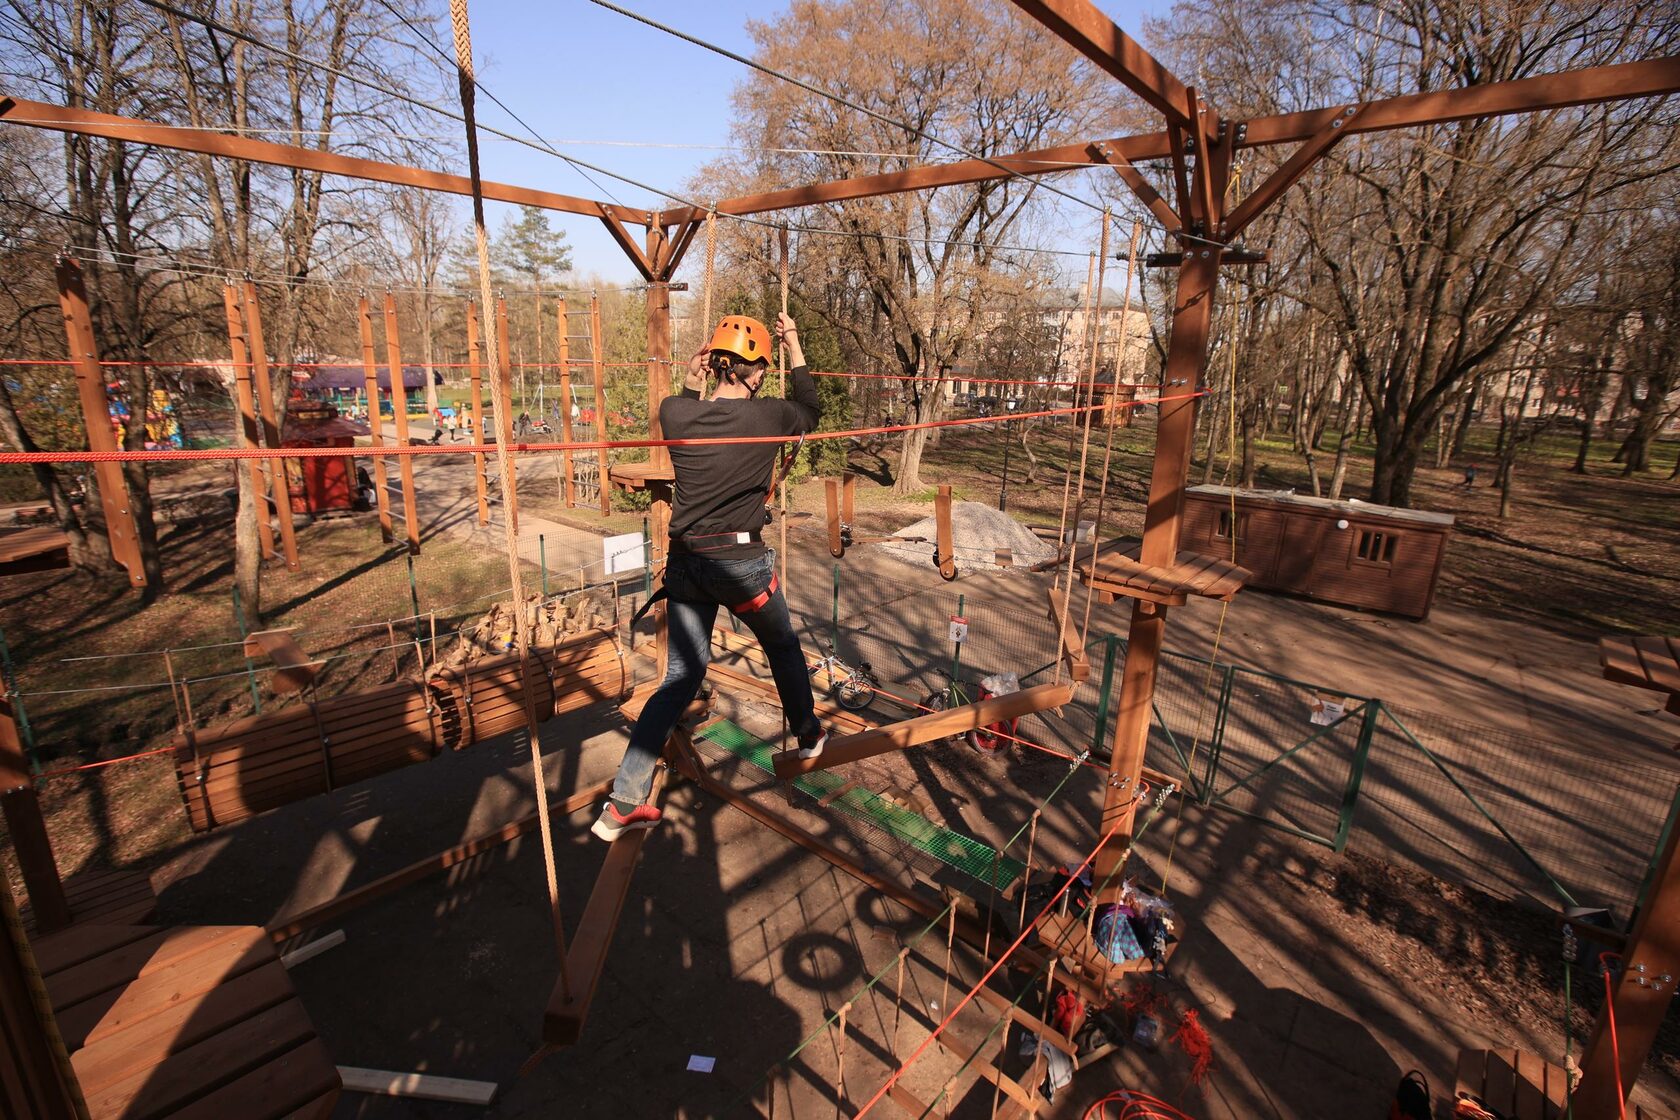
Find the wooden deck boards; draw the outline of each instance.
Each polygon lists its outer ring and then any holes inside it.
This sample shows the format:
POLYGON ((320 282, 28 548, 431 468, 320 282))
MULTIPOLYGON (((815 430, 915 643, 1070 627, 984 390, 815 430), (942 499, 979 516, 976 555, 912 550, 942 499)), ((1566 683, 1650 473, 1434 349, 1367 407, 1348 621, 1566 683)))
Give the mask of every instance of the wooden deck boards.
POLYGON ((1470 1099, 1498 1115, 1517 1120, 1558 1120, 1565 1115, 1568 1082, 1566 1072, 1531 1054, 1509 1049, 1466 1049, 1459 1053, 1454 1099, 1470 1099))
POLYGON ((32 527, 28 528, 0 530, 0 576, 20 574, 69 567, 68 538, 60 529, 49 527, 32 527))
POLYGON ((336 1068, 322 1047, 267 934, 261 928, 243 926, 164 928, 121 925, 85 925, 39 939, 34 950, 92 1116, 97 1120, 153 1120, 239 1116, 256 1120, 326 1116, 337 1099, 339 1083, 336 1068))
POLYGON ((1096 591, 1139 598, 1165 605, 1180 605, 1192 596, 1228 601, 1238 593, 1249 578, 1248 571, 1230 561, 1203 554, 1180 551, 1172 566, 1145 565, 1139 560, 1141 542, 1121 541, 1099 548, 1095 561, 1088 559, 1076 560, 1076 569, 1081 580, 1096 591))

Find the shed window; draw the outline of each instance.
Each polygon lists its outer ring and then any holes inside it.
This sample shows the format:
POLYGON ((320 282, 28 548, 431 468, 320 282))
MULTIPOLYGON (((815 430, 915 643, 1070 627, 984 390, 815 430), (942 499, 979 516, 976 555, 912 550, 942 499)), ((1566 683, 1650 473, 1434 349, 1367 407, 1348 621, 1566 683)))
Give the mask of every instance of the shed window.
POLYGON ((1356 555, 1361 560, 1373 563, 1392 564, 1397 535, 1386 531, 1360 530, 1358 534, 1356 555))
POLYGON ((1233 512, 1229 509, 1223 509, 1218 512, 1216 529, 1214 534, 1217 539, 1228 540, 1233 537, 1233 524, 1239 542, 1246 529, 1246 523, 1248 519, 1246 513, 1233 518, 1233 512))

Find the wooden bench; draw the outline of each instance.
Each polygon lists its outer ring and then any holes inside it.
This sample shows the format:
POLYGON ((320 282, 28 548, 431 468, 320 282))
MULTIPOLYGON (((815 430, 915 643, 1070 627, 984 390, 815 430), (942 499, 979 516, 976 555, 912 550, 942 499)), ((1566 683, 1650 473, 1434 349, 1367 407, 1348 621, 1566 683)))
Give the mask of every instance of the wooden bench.
POLYGON ((330 1115, 340 1092, 339 1075, 303 1008, 267 934, 261 928, 240 926, 163 928, 125 925, 84 925, 37 940, 33 949, 75 1072, 93 1120, 312 1120, 330 1115))
MULTIPOLYGON (((134 870, 93 869, 73 874, 63 880, 63 890, 73 924, 93 923, 134 924, 150 921, 156 915, 156 897, 147 872, 134 870)), ((34 934, 36 927, 32 907, 26 904, 20 907, 26 930, 34 934)))
POLYGON ((68 554, 69 540, 65 533, 55 527, 41 527, 0 530, 0 576, 14 575, 65 568, 70 566, 68 554))

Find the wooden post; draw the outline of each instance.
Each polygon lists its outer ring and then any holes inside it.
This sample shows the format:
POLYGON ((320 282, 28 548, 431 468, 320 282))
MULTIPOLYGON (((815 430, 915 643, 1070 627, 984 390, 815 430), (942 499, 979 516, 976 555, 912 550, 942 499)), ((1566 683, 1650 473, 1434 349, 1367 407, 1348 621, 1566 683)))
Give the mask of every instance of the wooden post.
POLYGON ((840 507, 840 481, 835 479, 824 479, 828 541, 831 554, 834 558, 844 557, 844 548, 842 536, 842 523, 840 507))
POLYGON ((513 454, 512 377, 506 298, 498 296, 496 303, 496 340, 498 359, 498 370, 503 400, 506 404, 505 414, 496 416, 498 438, 507 452, 504 458, 507 474, 504 483, 506 515, 514 533, 518 532, 517 505, 517 462, 513 454))
POLYGON ((70 925, 71 915, 27 760, 8 699, 0 697, 0 806, 33 910, 37 931, 47 933, 70 925))
MULTIPOLYGON (((384 298, 384 310, 387 356, 397 446, 407 448, 410 442, 399 329, 394 296, 388 290, 384 298)), ((420 543, 412 455, 399 455, 399 468, 404 497, 405 528, 409 553, 417 556, 420 552, 420 543)))
MULTIPOLYGON (((277 449, 281 447, 281 434, 274 400, 255 283, 246 279, 241 288, 241 304, 245 317, 255 390, 266 446, 277 449)), ((287 569, 296 572, 300 567, 294 530, 286 459, 270 460, 268 471, 287 569)))
MULTIPOLYGON (((574 440, 571 415, 572 401, 569 354, 568 317, 566 302, 562 297, 558 302, 559 374, 560 409, 562 441, 569 444, 574 440)), ((559 496, 567 509, 575 508, 576 501, 573 459, 573 452, 568 448, 561 456, 561 472, 562 476, 559 496)))
POLYGON ((374 336, 370 303, 365 295, 359 299, 359 327, 362 350, 370 432, 378 513, 382 539, 387 544, 393 541, 394 533, 389 501, 386 460, 383 453, 385 446, 378 385, 374 336))
MULTIPOLYGON (((470 376, 471 407, 473 442, 479 446, 484 446, 484 431, 482 402, 481 335, 477 304, 470 300, 467 305, 467 322, 470 376)), ((481 451, 473 454, 478 508, 478 523, 486 526, 489 522, 488 497, 486 475, 486 456, 481 451)))
POLYGON ((1612 983, 1612 999, 1601 1008, 1582 1056, 1582 1079, 1571 1100, 1575 1115, 1585 1120, 1618 1115, 1618 1078, 1623 1092, 1630 1092, 1640 1073, 1674 997, 1676 978, 1680 975, 1680 860, 1677 856, 1680 829, 1671 829, 1643 906, 1638 915, 1622 957, 1622 970, 1612 983), (1613 1008, 1616 1036, 1613 1048, 1607 1019, 1613 1008))
MULTIPOLYGON (((1217 248, 1186 255, 1180 267, 1168 356, 1162 374, 1161 396, 1185 396, 1161 405, 1141 554, 1144 564, 1168 566, 1176 560, 1180 534, 1183 490, 1187 479, 1194 426, 1195 398, 1187 396, 1199 388, 1206 363, 1209 326, 1221 252, 1217 248)), ((1119 827, 1121 835, 1098 854, 1093 873, 1098 882, 1112 875, 1125 858, 1151 720, 1157 670, 1165 626, 1165 607, 1134 599, 1100 833, 1119 827)), ((1113 877, 1112 892, 1119 889, 1118 875, 1113 877)))
MULTIPOLYGON (((607 436, 605 378, 602 339, 600 304, 598 294, 592 294, 590 308, 591 356, 594 383, 595 421, 595 440, 604 442, 607 436)), ((608 451, 605 447, 598 449, 598 489, 600 510, 603 515, 610 514, 611 510, 608 458, 608 451)))
MULTIPOLYGON (((241 419, 241 446, 251 448, 260 446, 260 434, 257 422, 255 397, 252 385, 252 369, 237 292, 230 283, 224 286, 224 301, 235 379, 237 405, 241 419)), ((263 509, 268 490, 262 460, 250 459, 248 463, 252 493, 258 508, 258 523, 262 555, 265 559, 275 555, 273 528, 263 509)))
MULTIPOLYGON (((648 438, 654 440, 663 438, 659 418, 659 406, 669 394, 670 370, 670 297, 668 280, 662 278, 649 283, 646 295, 647 352, 648 356, 648 438)), ((661 261, 665 252, 665 232, 660 226, 649 226, 646 255, 650 261, 661 261)), ((670 468, 670 456, 667 448, 654 447, 650 449, 650 464, 656 471, 670 468)))
POLYGON ((956 578, 957 570, 954 558, 954 546, 952 526, 952 486, 947 484, 938 485, 936 496, 936 528, 937 568, 942 578, 948 581, 956 578))
POLYGON ((0 869, 0 1115, 38 1120, 74 1120, 88 1115, 28 941, 19 922, 8 875, 0 869))
MULTIPOLYGON (((80 267, 75 261, 60 257, 56 265, 56 276, 70 359, 75 363, 75 379, 90 451, 99 452, 118 451, 80 267)), ((113 560, 127 570, 132 588, 145 586, 146 580, 127 490, 120 464, 112 461, 94 463, 94 472, 113 560)))

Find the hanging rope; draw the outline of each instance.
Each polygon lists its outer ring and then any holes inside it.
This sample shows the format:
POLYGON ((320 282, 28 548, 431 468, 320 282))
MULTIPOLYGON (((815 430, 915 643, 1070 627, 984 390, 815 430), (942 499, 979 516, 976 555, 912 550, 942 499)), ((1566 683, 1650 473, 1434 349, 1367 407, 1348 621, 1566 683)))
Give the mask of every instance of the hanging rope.
MULTIPOLYGON (((706 246, 703 282, 704 287, 702 313, 700 326, 701 334, 701 346, 705 346, 712 322, 712 304, 715 252, 716 248, 716 211, 708 211, 706 219, 706 246)), ((708 399, 708 384, 703 380, 700 392, 702 401, 708 399)))
MULTIPOLYGON (((514 606, 514 628, 522 672, 522 689, 552 924, 557 952, 562 993, 572 998, 563 920, 561 913, 549 805, 530 671, 530 636, 513 513, 517 500, 511 460, 506 440, 497 440, 495 450, 503 493, 504 540, 514 606)), ((467 0, 450 0, 459 88, 466 130, 481 300, 485 308, 494 306, 474 111, 473 63, 467 0)), ((494 414, 502 419, 511 415, 502 382, 499 346, 486 346, 494 414)))
POLYGON ((1621 1120, 1626 1120, 1626 1098, 1622 1080, 1618 1038, 1613 995, 1613 970, 1608 963, 1608 959, 1614 957, 1620 963, 1621 955, 1613 952, 1600 953, 1600 963, 1603 968, 1605 987, 1605 1015, 1610 1037, 1619 1111, 1621 1120))
MULTIPOLYGON (((1093 304, 1094 308, 1085 400, 1087 408, 1082 429, 1077 488, 1073 504, 1075 527, 1074 538, 1070 541, 1064 594, 1058 614, 1057 641, 1059 646, 1066 631, 1071 604, 1077 541, 1078 511, 1082 503, 1091 427, 1091 420, 1101 336, 1102 292, 1105 275, 1110 233, 1111 213, 1105 208, 1102 219, 1093 304)), ((1060 682, 1065 666, 1065 658, 1058 658, 1056 680, 1060 682)), ((1087 587, 1087 605, 1095 591, 1087 587)), ((1097 543, 1094 538, 1093 555, 1097 543)))
POLYGON ((1035 809, 1030 819, 1029 841, 1027 849, 1026 860, 1022 881, 1022 894, 1018 927, 1025 927, 1028 890, 1027 886, 1030 882, 1033 866, 1032 862, 1038 824, 1041 810, 1035 809))
MULTIPOLYGON (((780 483, 780 516, 779 521, 780 579, 783 586, 787 586, 787 476, 793 464, 789 464, 789 471, 784 471, 780 483)), ((780 264, 779 268, 781 313, 786 316, 789 309, 789 230, 784 225, 779 231, 780 264)), ((785 343, 779 342, 779 396, 785 399, 787 378, 787 351, 785 343)))
MULTIPOLYGON (((1117 420, 1114 397, 1118 390, 1120 373, 1117 361, 1105 416, 1107 431, 1097 514, 1095 520, 1090 560, 1094 573, 1098 550, 1102 536, 1114 436, 1117 420)), ((1134 220, 1129 248, 1125 283, 1122 290, 1121 338, 1120 349, 1124 354, 1126 334, 1126 315, 1129 310, 1129 298, 1141 234, 1141 221, 1134 220)), ((1095 593, 1091 586, 1087 585, 1084 613, 1081 625, 1079 643, 1082 651, 1086 646, 1095 593)))
POLYGON ((952 953, 956 920, 956 909, 954 902, 949 908, 949 915, 943 983, 939 1004, 941 1011, 945 1006, 948 999, 952 959, 952 953))
POLYGON ((895 1002, 894 1021, 891 1052, 895 1062, 897 1061, 902 1013, 902 993, 906 961, 910 950, 908 946, 902 946, 897 958, 897 973, 895 989, 895 1002))
MULTIPOLYGON (((1071 469, 1073 443, 1076 427, 1070 426, 1064 457, 1064 491, 1059 523, 1059 533, 1058 542, 1070 540, 1067 531, 1067 522, 1072 492, 1072 480, 1071 469)), ((1092 319, 1092 289, 1095 283, 1096 271, 1096 256, 1089 258, 1084 313, 1088 330, 1092 319)), ((1073 414, 1077 414, 1081 401, 1080 396, 1084 381, 1076 380, 1074 386, 1073 414)), ((1060 680, 1061 669, 1057 669, 1056 680, 1060 680)))
POLYGON ((847 1040, 847 1017, 852 1005, 849 1000, 839 1008, 837 1024, 838 1038, 837 1047, 838 1051, 836 1079, 836 1118, 842 1117, 846 1097, 845 1084, 845 1059, 847 1040))

